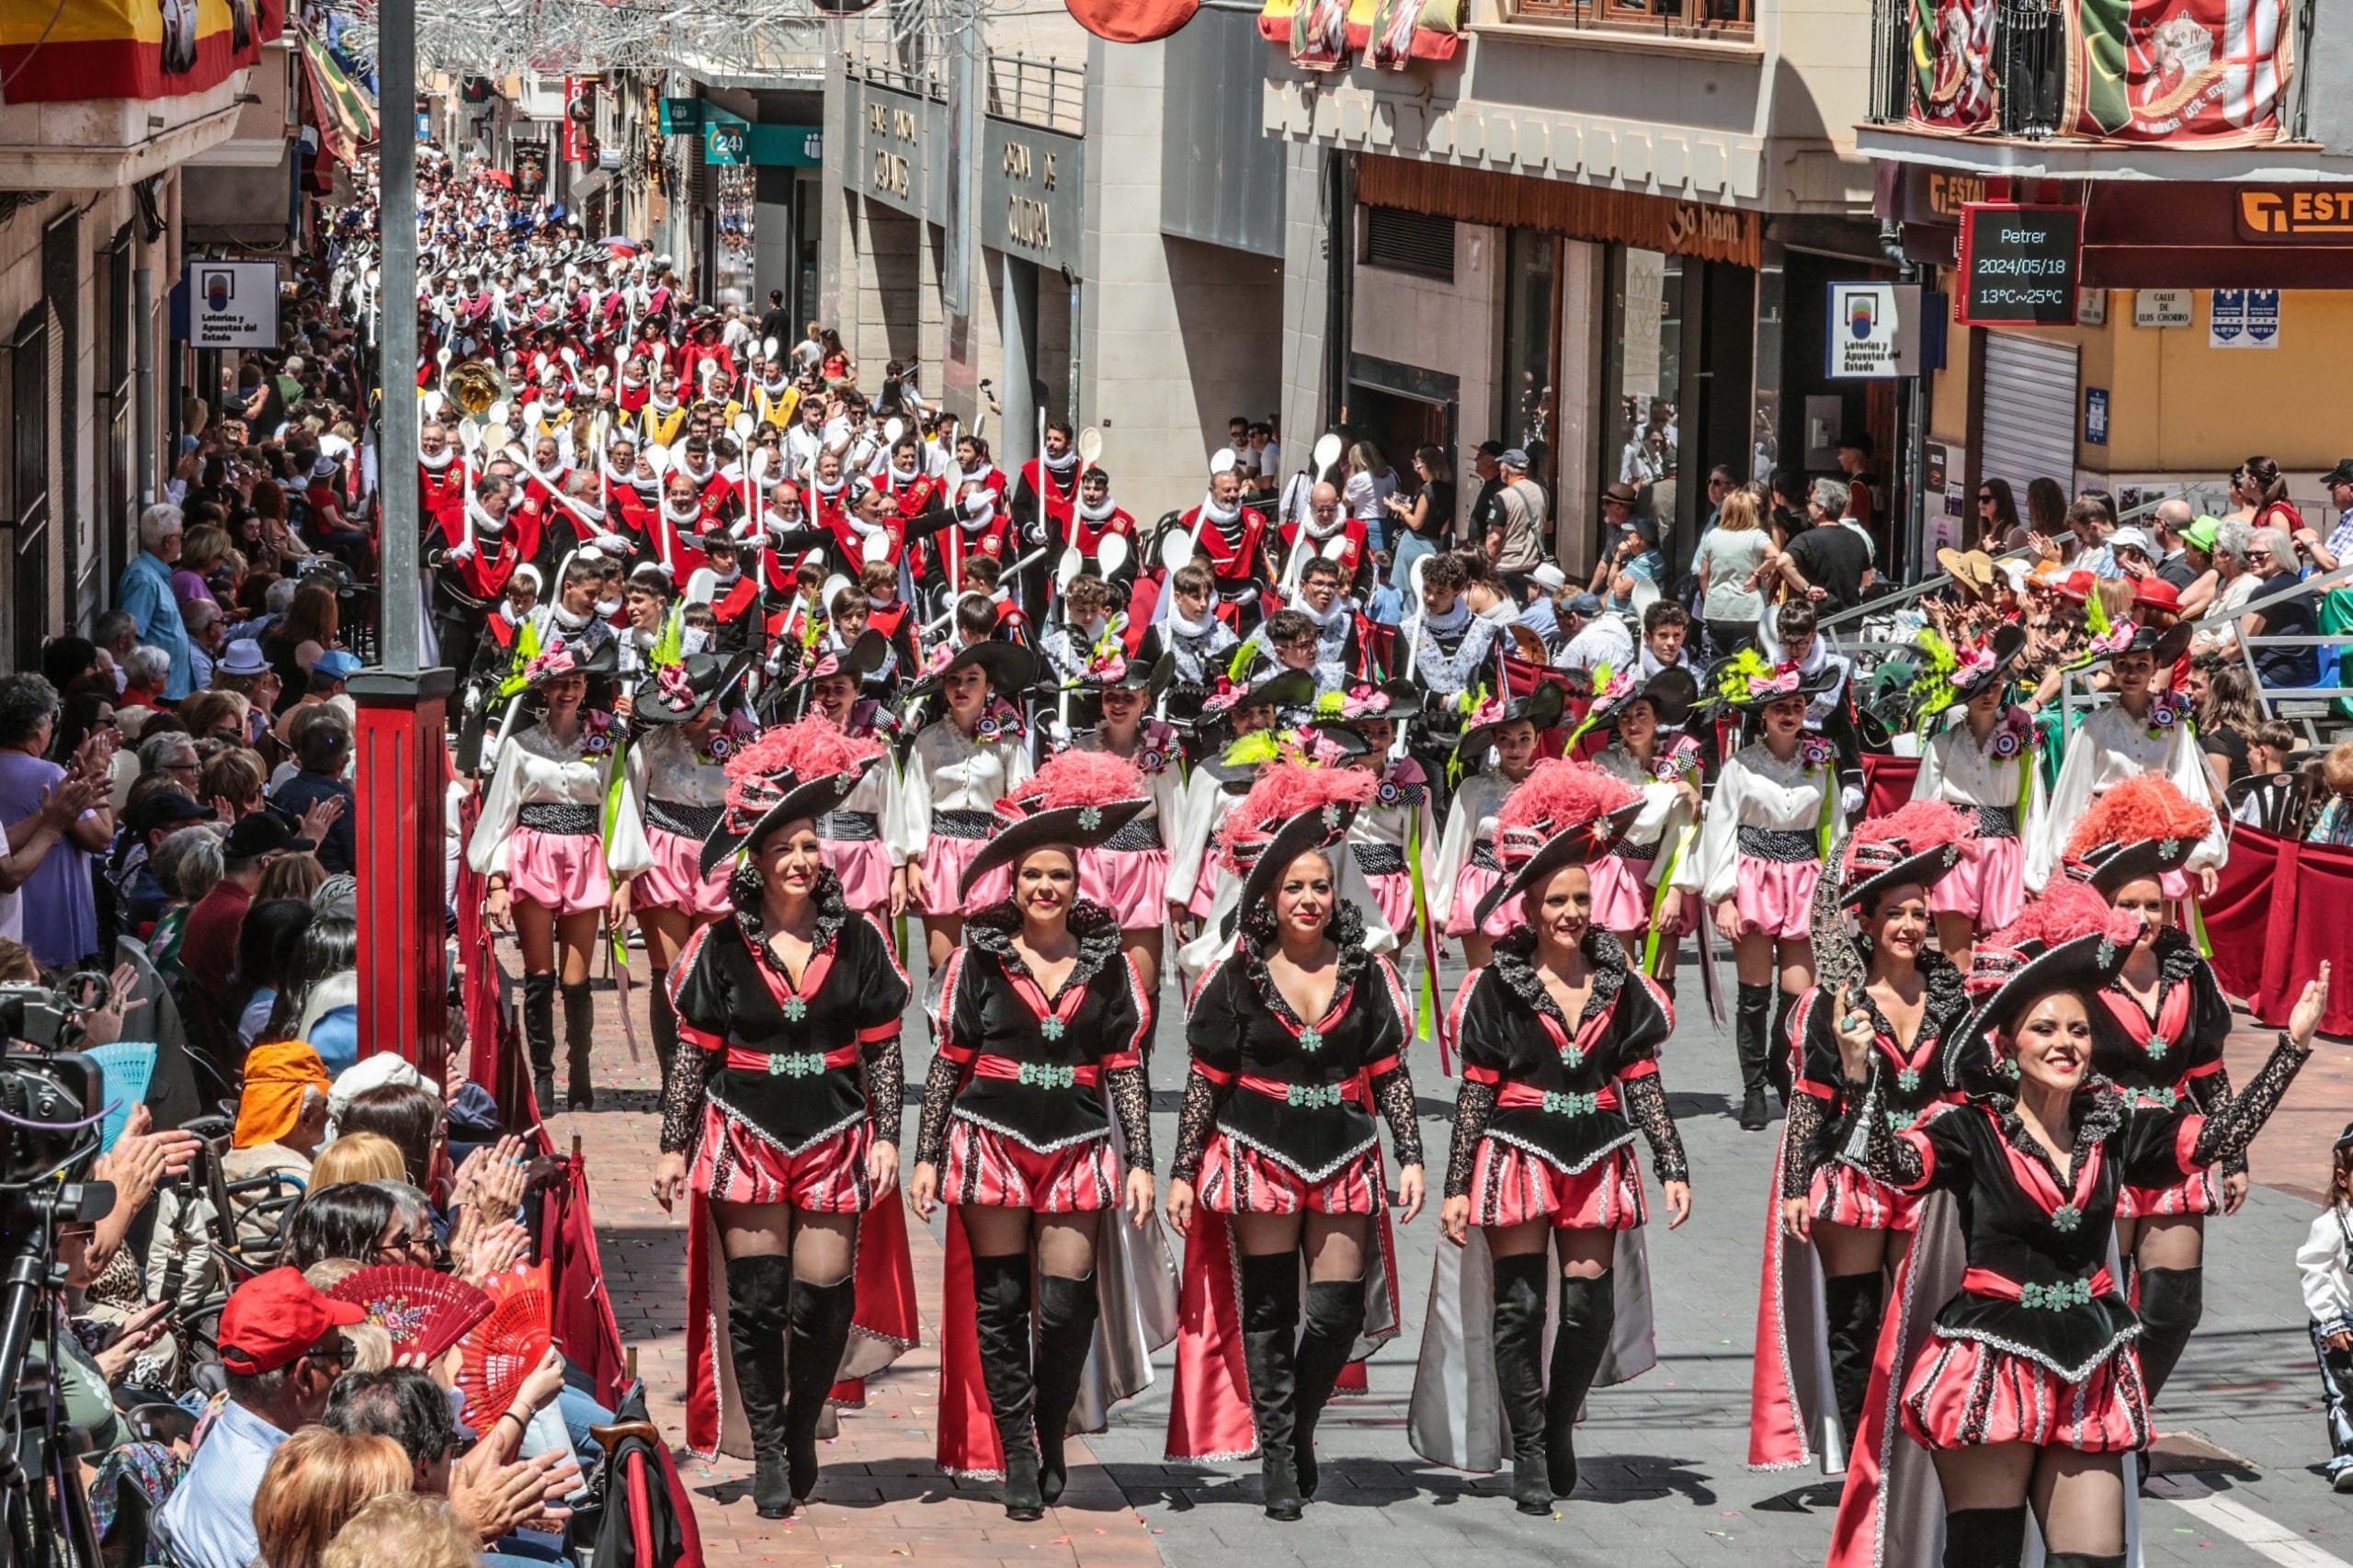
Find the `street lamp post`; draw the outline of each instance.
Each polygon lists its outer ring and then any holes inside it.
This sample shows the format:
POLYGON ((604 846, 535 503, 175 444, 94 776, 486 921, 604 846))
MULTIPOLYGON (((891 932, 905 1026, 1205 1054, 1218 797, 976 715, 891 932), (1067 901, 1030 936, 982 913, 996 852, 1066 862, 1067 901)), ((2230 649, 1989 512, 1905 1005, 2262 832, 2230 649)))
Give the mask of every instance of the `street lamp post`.
POLYGON ((438 1085, 446 1055, 444 800, 448 768, 444 711, 455 681, 451 670, 423 667, 423 608, 418 559, 415 60, 415 0, 381 0, 379 45, 381 218, 379 528, 381 572, 380 665, 359 672, 347 685, 359 708, 356 770, 361 1051, 398 1051, 438 1085))

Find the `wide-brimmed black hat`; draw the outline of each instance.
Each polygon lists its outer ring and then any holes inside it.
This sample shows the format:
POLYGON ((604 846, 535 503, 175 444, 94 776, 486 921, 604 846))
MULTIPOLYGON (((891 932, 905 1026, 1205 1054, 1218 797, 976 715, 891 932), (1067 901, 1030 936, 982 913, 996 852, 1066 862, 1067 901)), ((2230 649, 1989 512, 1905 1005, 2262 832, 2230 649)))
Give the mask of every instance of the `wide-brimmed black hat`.
POLYGON ((2173 665, 2187 652, 2195 634, 2195 623, 2185 619, 2162 631, 2132 621, 2118 622, 2068 661, 2069 670, 2078 670, 2108 662, 2124 653, 2150 653, 2160 669, 2173 665))
POLYGON ((1565 712, 1567 689, 1558 682, 1541 679, 1528 696, 1506 700, 1500 714, 1465 729, 1455 747, 1456 755, 1468 762, 1476 760, 1494 742, 1500 729, 1522 721, 1529 722, 1539 733, 1558 725, 1565 712))
POLYGON ((557 679, 575 674, 592 678, 611 676, 618 667, 618 644, 609 638, 584 656, 574 644, 563 642, 525 662, 522 673, 527 685, 536 690, 557 679))
POLYGON ((1958 840, 1915 852, 1901 838, 1884 838, 1856 846, 1851 852, 1853 873, 1840 889, 1840 903, 1862 908, 1890 888, 1907 885, 1927 888, 1940 881, 1958 865, 1965 846, 1958 840))
POLYGON ((705 842, 699 858, 700 874, 707 877, 737 851, 756 844, 778 826, 798 820, 814 820, 834 811, 854 792, 882 756, 868 757, 853 769, 802 781, 790 768, 760 778, 734 781, 719 821, 705 842))
POLYGON ((979 667, 985 673, 992 687, 1000 695, 1009 696, 1039 683, 1042 661, 1034 650, 1018 644, 993 639, 968 645, 957 653, 945 665, 914 682, 906 694, 912 698, 926 697, 942 689, 947 676, 963 668, 979 667))
MULTIPOLYGON (((1489 890, 1477 905, 1473 923, 1483 927, 1495 908, 1518 903, 1532 889, 1543 886, 1553 874, 1571 865, 1586 864, 1609 853, 1624 837, 1642 810, 1643 801, 1638 799, 1598 818, 1557 826, 1519 860, 1510 876, 1489 890)), ((1500 839, 1497 846, 1499 855, 1506 850, 1500 839)))
POLYGON ((1990 654, 1991 663, 1976 662, 1972 668, 1956 667, 1950 677, 1952 694, 1946 708, 1965 705, 1988 687, 2003 680, 2024 650, 2027 639, 2023 628, 2012 621, 1999 625, 1983 648, 1963 651, 1990 654))
POLYGON ((1142 798, 1029 811, 1017 797, 997 801, 990 838, 962 871, 957 893, 960 903, 982 876, 1000 866, 1013 866, 1031 852, 1046 846, 1065 846, 1076 850, 1100 847, 1151 802, 1142 798))
POLYGON ((2029 1004, 2059 990, 2076 993, 2086 1000, 2115 979, 2131 953, 2131 944, 2106 931, 2097 931, 2053 943, 2029 942, 2015 949, 1998 948, 1982 938, 1972 949, 1970 988, 1984 993, 1975 1011, 1948 1040, 1943 1052, 1947 1083, 1970 1082, 1969 1066, 1973 1058, 1980 1069, 1998 1071, 2000 1064, 1990 1040, 1995 1032, 2010 1027, 2029 1004))
MULTIPOLYGON (((1277 882, 1293 860, 1307 853, 1326 849, 1344 841, 1358 810, 1347 802, 1331 802, 1299 812, 1280 823, 1258 847, 1234 906, 1237 917, 1245 915, 1271 894, 1277 882)), ((1238 854, 1243 852, 1239 845, 1231 847, 1238 854)))
POLYGON ((1228 720, 1233 715, 1251 707, 1270 706, 1279 709, 1304 709, 1312 706, 1316 695, 1314 676, 1309 671, 1279 669, 1253 680, 1238 689, 1229 687, 1222 699, 1215 692, 1208 698, 1194 722, 1197 731, 1228 720))
POLYGON ((732 688, 750 665, 753 654, 747 650, 725 658, 707 653, 689 653, 676 663, 649 669, 640 679, 633 697, 633 715, 646 725, 664 726, 690 722, 732 688))
POLYGON ((1080 672, 1072 684, 1074 689, 1099 691, 1120 690, 1143 693, 1149 699, 1156 699, 1175 678, 1175 653, 1165 652, 1158 660, 1148 665, 1122 652, 1112 652, 1108 662, 1097 665, 1096 655, 1090 655, 1089 666, 1080 672))
POLYGON ((870 627, 847 649, 828 652, 808 661, 793 683, 795 689, 835 675, 849 675, 861 683, 882 666, 890 655, 889 640, 880 631, 870 627))
POLYGON ((1649 701, 1662 729, 1677 729, 1686 722, 1699 696, 1698 681, 1684 665, 1664 666, 1644 679, 1633 671, 1625 672, 1632 680, 1621 687, 1614 679, 1609 687, 1596 692, 1586 721, 1588 727, 1608 728, 1616 725, 1625 710, 1637 701, 1649 701))
POLYGON ((2179 837, 2158 837, 2097 846, 2067 864, 2066 873, 2085 881, 2104 897, 2112 900, 2120 889, 2136 881, 2155 880, 2166 872, 2184 870, 2198 840, 2179 837))
POLYGON ((1703 682, 1705 698, 1711 707, 1743 712, 1760 711, 1773 702, 1790 697, 1812 697, 1835 687, 1841 677, 1838 668, 1828 661, 1810 674, 1792 665, 1768 665, 1755 649, 1749 647, 1711 665, 1703 682))

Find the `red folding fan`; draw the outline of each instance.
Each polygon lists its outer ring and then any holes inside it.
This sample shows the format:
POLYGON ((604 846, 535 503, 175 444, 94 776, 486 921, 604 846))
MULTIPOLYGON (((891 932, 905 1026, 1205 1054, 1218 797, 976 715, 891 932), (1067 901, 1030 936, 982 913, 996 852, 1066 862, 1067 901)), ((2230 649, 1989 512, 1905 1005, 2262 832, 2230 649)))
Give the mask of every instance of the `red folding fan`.
POLYGON ((390 1336, 396 1355, 422 1354, 428 1362, 442 1355, 492 1312, 493 1301, 485 1292, 464 1280, 414 1265, 368 1266, 347 1276, 326 1293, 334 1300, 360 1305, 390 1336))
POLYGON ((466 1396, 465 1423, 483 1434, 511 1405, 523 1381, 543 1358, 551 1342, 552 1296, 545 1263, 493 1275, 483 1283, 490 1304, 488 1314, 463 1338, 458 1385, 466 1396))

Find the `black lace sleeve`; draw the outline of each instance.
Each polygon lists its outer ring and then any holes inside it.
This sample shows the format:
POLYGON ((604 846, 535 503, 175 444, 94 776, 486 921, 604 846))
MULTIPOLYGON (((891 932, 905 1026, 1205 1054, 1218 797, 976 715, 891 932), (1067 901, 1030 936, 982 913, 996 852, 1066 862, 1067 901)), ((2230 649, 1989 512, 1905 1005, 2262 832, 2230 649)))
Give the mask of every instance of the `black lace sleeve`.
POLYGON ((1194 1183, 1220 1108, 1231 1087, 1222 1087, 1197 1069, 1188 1074, 1186 1090, 1179 1114, 1171 1178, 1194 1183))
POLYGON ((1497 1100, 1497 1086, 1465 1076, 1460 1080, 1444 1194, 1448 1199, 1469 1194, 1479 1145, 1497 1100))
POLYGON ((927 1076, 921 1107, 915 1157, 917 1163, 939 1164, 944 1157, 951 1110, 960 1085, 961 1069, 945 1052, 936 1053, 927 1076))
POLYGON ((1125 1163, 1131 1171, 1141 1169, 1148 1173, 1154 1168, 1150 1116, 1150 1089, 1145 1069, 1139 1065, 1108 1069, 1103 1078, 1121 1132, 1125 1163))
MULTIPOLYGON (((2200 1080, 2197 1096, 2201 1111, 2210 1118, 2223 1114, 2234 1102, 2234 1093, 2226 1068, 2218 1062, 2211 1073, 2200 1080)), ((2222 1160, 2221 1167, 2224 1174, 2246 1174, 2248 1167, 2245 1153, 2242 1151, 2222 1160)))
POLYGON ((660 1152, 692 1153, 700 1131, 705 1097, 705 1085, 715 1052, 706 1052, 682 1037, 676 1046, 663 1085, 660 1152))
POLYGON ((901 1037, 895 1035, 869 1045, 865 1059, 868 1108, 875 1140, 897 1145, 901 1141, 904 1119, 904 1071, 901 1037))
POLYGON ((1424 1153, 1418 1126, 1415 1096, 1410 1075, 1400 1058, 1399 1067, 1371 1081, 1372 1095, 1390 1128, 1393 1153, 1399 1167, 1424 1165, 1424 1153))
POLYGON ((1788 1102, 1782 1153, 1782 1176, 1780 1195, 1784 1199, 1808 1198, 1813 1176, 1823 1162, 1821 1147, 1825 1118, 1824 1102, 1814 1096, 1799 1091, 1788 1102))
POLYGON ((1652 1152, 1654 1176, 1662 1183, 1688 1181, 1687 1158, 1658 1074, 1654 1073, 1620 1082, 1620 1094, 1629 1119, 1640 1127, 1652 1152))
POLYGON ((2195 1142, 2193 1158, 2201 1166, 2244 1157, 2245 1150, 2275 1110, 2311 1053, 2311 1046, 2299 1046, 2283 1031, 2274 1051, 2245 1091, 2231 1098, 2226 1105, 2208 1115, 2195 1142))

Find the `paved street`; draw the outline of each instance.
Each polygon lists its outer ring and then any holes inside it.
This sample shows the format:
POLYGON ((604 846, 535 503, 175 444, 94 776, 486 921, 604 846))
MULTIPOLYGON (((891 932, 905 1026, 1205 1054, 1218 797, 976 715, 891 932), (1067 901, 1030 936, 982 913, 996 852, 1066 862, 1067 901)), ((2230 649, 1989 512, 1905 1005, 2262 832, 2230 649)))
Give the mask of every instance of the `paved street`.
MULTIPOLYGON (((1324 1493, 1303 1524, 1280 1528, 1259 1516, 1253 1468, 1163 1465, 1165 1382, 1120 1412, 1110 1430, 1088 1443, 1101 1469, 1074 1466, 1072 1499, 1040 1526, 1008 1525, 983 1489, 957 1489, 928 1465, 936 1382, 937 1244, 915 1232, 927 1344, 874 1386, 869 1410, 847 1417, 814 1507, 789 1527, 765 1526, 751 1515, 743 1465, 688 1463, 708 1549, 802 1568, 887 1568, 902 1559, 1128 1566, 1159 1559, 1178 1568, 1202 1568, 1226 1553, 1315 1568, 1418 1568, 1461 1562, 1679 1563, 1821 1562, 1835 1494, 1818 1481, 1744 1470, 1749 1360, 1770 1153, 1769 1135, 1741 1133, 1725 1111, 1735 1079, 1728 1031, 1710 1026, 1694 1000, 1665 1058, 1665 1076, 1692 1162, 1696 1212, 1681 1232, 1651 1233, 1660 1366, 1640 1381, 1597 1395, 1580 1435, 1585 1482, 1552 1521, 1522 1519, 1501 1496, 1499 1481, 1438 1471, 1412 1456, 1402 1427, 1436 1233, 1433 1214, 1400 1233, 1407 1331, 1370 1363, 1369 1393, 1337 1403, 1323 1423, 1324 1493)), ((2324 1448, 2292 1259, 2353 1090, 2353 1049, 2326 1042, 2253 1157, 2257 1186, 2242 1214, 2216 1226, 2208 1262, 2206 1319, 2158 1415, 2170 1441, 2142 1512, 2146 1562, 2316 1567, 2353 1562, 2353 1519, 2315 1472, 2324 1448)), ((606 989, 598 1083, 623 1089, 594 1115, 557 1118, 557 1132, 584 1136, 617 1311, 652 1382, 656 1417, 678 1431, 683 1235, 644 1196, 654 1136, 652 1057, 631 1063, 606 989)), ((1164 1013, 1154 1066, 1156 1147, 1165 1163, 1185 1059, 1177 1022, 1164 1013)), ((1415 1055, 1434 1187, 1444 1159, 1451 1085, 1427 1045, 1415 1055)), ((2244 1078, 2271 1037, 2249 1029, 2234 1040, 2233 1068, 2244 1078)), ((908 1082, 919 1085, 929 1049, 911 1009, 908 1082)))

